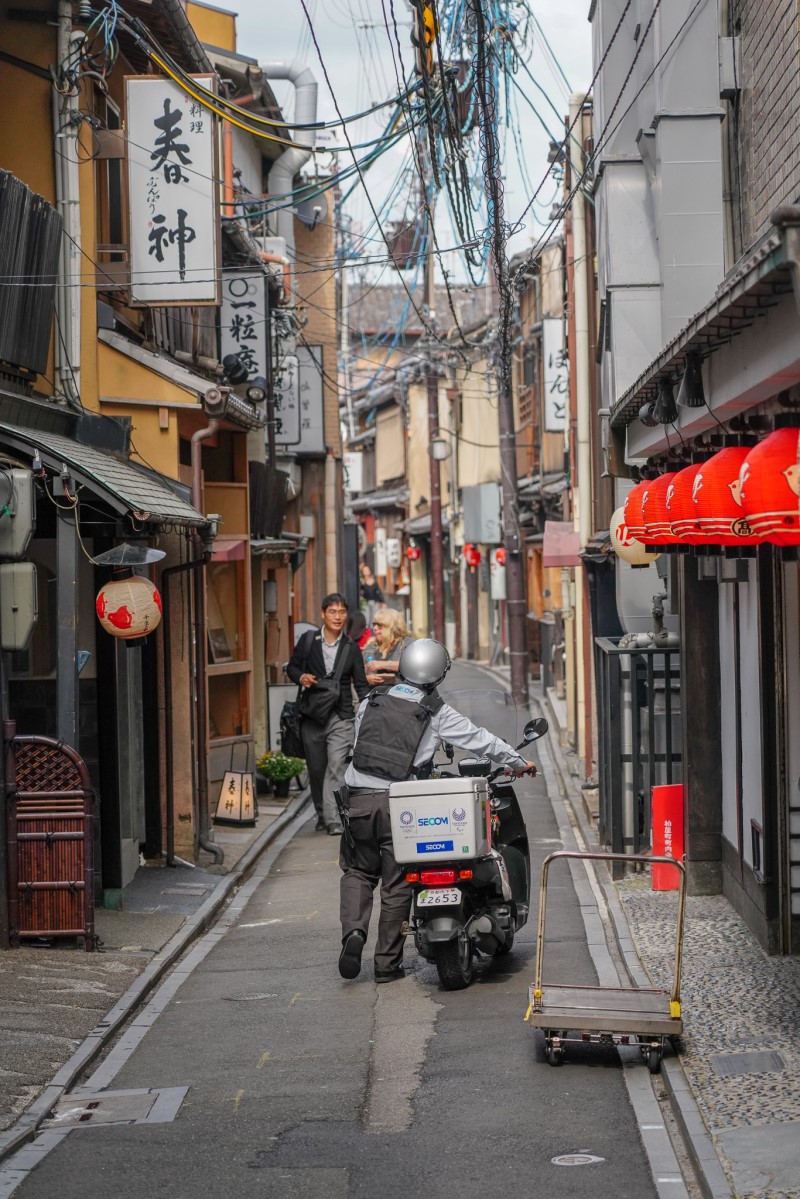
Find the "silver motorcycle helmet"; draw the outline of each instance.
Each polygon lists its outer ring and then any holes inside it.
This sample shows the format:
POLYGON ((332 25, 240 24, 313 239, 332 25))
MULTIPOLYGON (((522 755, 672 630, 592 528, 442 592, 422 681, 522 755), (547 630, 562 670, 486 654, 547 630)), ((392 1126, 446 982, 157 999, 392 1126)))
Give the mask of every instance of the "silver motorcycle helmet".
POLYGON ((422 638, 411 643, 401 653, 398 673, 400 678, 407 683, 424 688, 435 687, 444 679, 451 666, 451 660, 446 647, 434 639, 422 638))

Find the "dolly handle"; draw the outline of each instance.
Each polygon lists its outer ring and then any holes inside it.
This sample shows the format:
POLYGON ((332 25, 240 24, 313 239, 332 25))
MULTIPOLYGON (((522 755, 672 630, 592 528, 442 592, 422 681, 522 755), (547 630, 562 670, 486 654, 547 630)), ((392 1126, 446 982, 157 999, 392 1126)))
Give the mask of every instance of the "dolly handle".
POLYGON ((675 961, 671 994, 671 1002, 679 1005, 685 909, 686 871, 682 862, 667 856, 631 855, 622 853, 561 850, 550 853, 543 861, 540 887, 534 989, 534 994, 540 996, 542 988, 542 966, 545 930, 547 881, 551 862, 558 859, 569 859, 650 864, 669 864, 676 867, 680 874, 675 961))

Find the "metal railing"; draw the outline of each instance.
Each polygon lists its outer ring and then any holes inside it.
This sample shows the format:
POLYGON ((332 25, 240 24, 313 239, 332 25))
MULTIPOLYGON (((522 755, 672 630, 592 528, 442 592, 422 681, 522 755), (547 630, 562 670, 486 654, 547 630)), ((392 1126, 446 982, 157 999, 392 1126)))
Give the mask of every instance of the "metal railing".
POLYGON ((601 843, 610 846, 613 852, 636 855, 650 845, 652 786, 681 782, 682 747, 680 725, 680 649, 676 646, 645 645, 620 645, 620 638, 595 637, 595 657, 598 723, 599 791, 599 835, 601 843))

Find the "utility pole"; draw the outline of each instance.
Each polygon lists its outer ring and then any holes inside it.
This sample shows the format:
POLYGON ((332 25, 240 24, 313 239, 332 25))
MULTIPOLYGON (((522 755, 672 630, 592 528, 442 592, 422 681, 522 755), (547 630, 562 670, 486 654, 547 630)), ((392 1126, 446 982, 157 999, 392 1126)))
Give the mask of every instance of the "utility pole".
MULTIPOLYGON (((426 374, 428 413, 431 538, 431 600, 432 632, 435 639, 441 642, 445 640, 443 542, 440 463, 433 455, 432 448, 434 441, 439 438, 439 378, 434 359, 435 342, 431 341, 428 356, 426 374)), ((435 329, 435 307, 433 239, 433 200, 428 207, 428 222, 424 269, 424 283, 429 322, 435 329)))
POLYGON ((498 361, 498 414, 504 542, 507 553, 506 572, 508 636, 512 696, 517 703, 528 704, 526 587, 517 484, 516 443, 512 381, 511 340, 513 304, 506 252, 507 231, 504 218, 503 196, 494 94, 489 81, 490 69, 486 20, 482 0, 471 0, 476 50, 476 88, 483 149, 485 186, 492 220, 492 249, 499 296, 498 361))

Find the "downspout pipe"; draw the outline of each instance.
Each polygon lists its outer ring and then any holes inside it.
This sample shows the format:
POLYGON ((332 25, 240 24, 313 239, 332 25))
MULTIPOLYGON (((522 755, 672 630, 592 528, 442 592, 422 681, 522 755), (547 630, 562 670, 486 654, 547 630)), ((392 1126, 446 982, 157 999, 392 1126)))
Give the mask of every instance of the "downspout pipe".
MULTIPOLYGON (((207 727, 206 676, 207 661, 206 638, 206 581, 204 569, 206 554, 200 531, 194 529, 192 536, 196 564, 194 617, 195 629, 195 690, 198 827, 198 846, 213 856, 216 865, 224 862, 224 850, 212 840, 209 819, 208 740, 207 727)), ((212 417, 206 427, 199 428, 191 437, 192 502, 197 511, 202 511, 202 443, 214 437, 220 428, 220 421, 212 417)))
MULTIPOLYGON (((59 279, 55 297, 56 329, 54 349, 55 370, 57 386, 73 408, 80 409, 81 328, 81 287, 77 285, 81 275, 81 236, 80 181, 77 144, 82 119, 79 94, 62 95, 53 87, 53 111, 55 162, 56 207, 62 218, 63 226, 59 258, 59 279)), ((59 0, 57 30, 57 62, 59 71, 74 60, 85 38, 85 33, 72 30, 72 6, 70 0, 59 0)))

